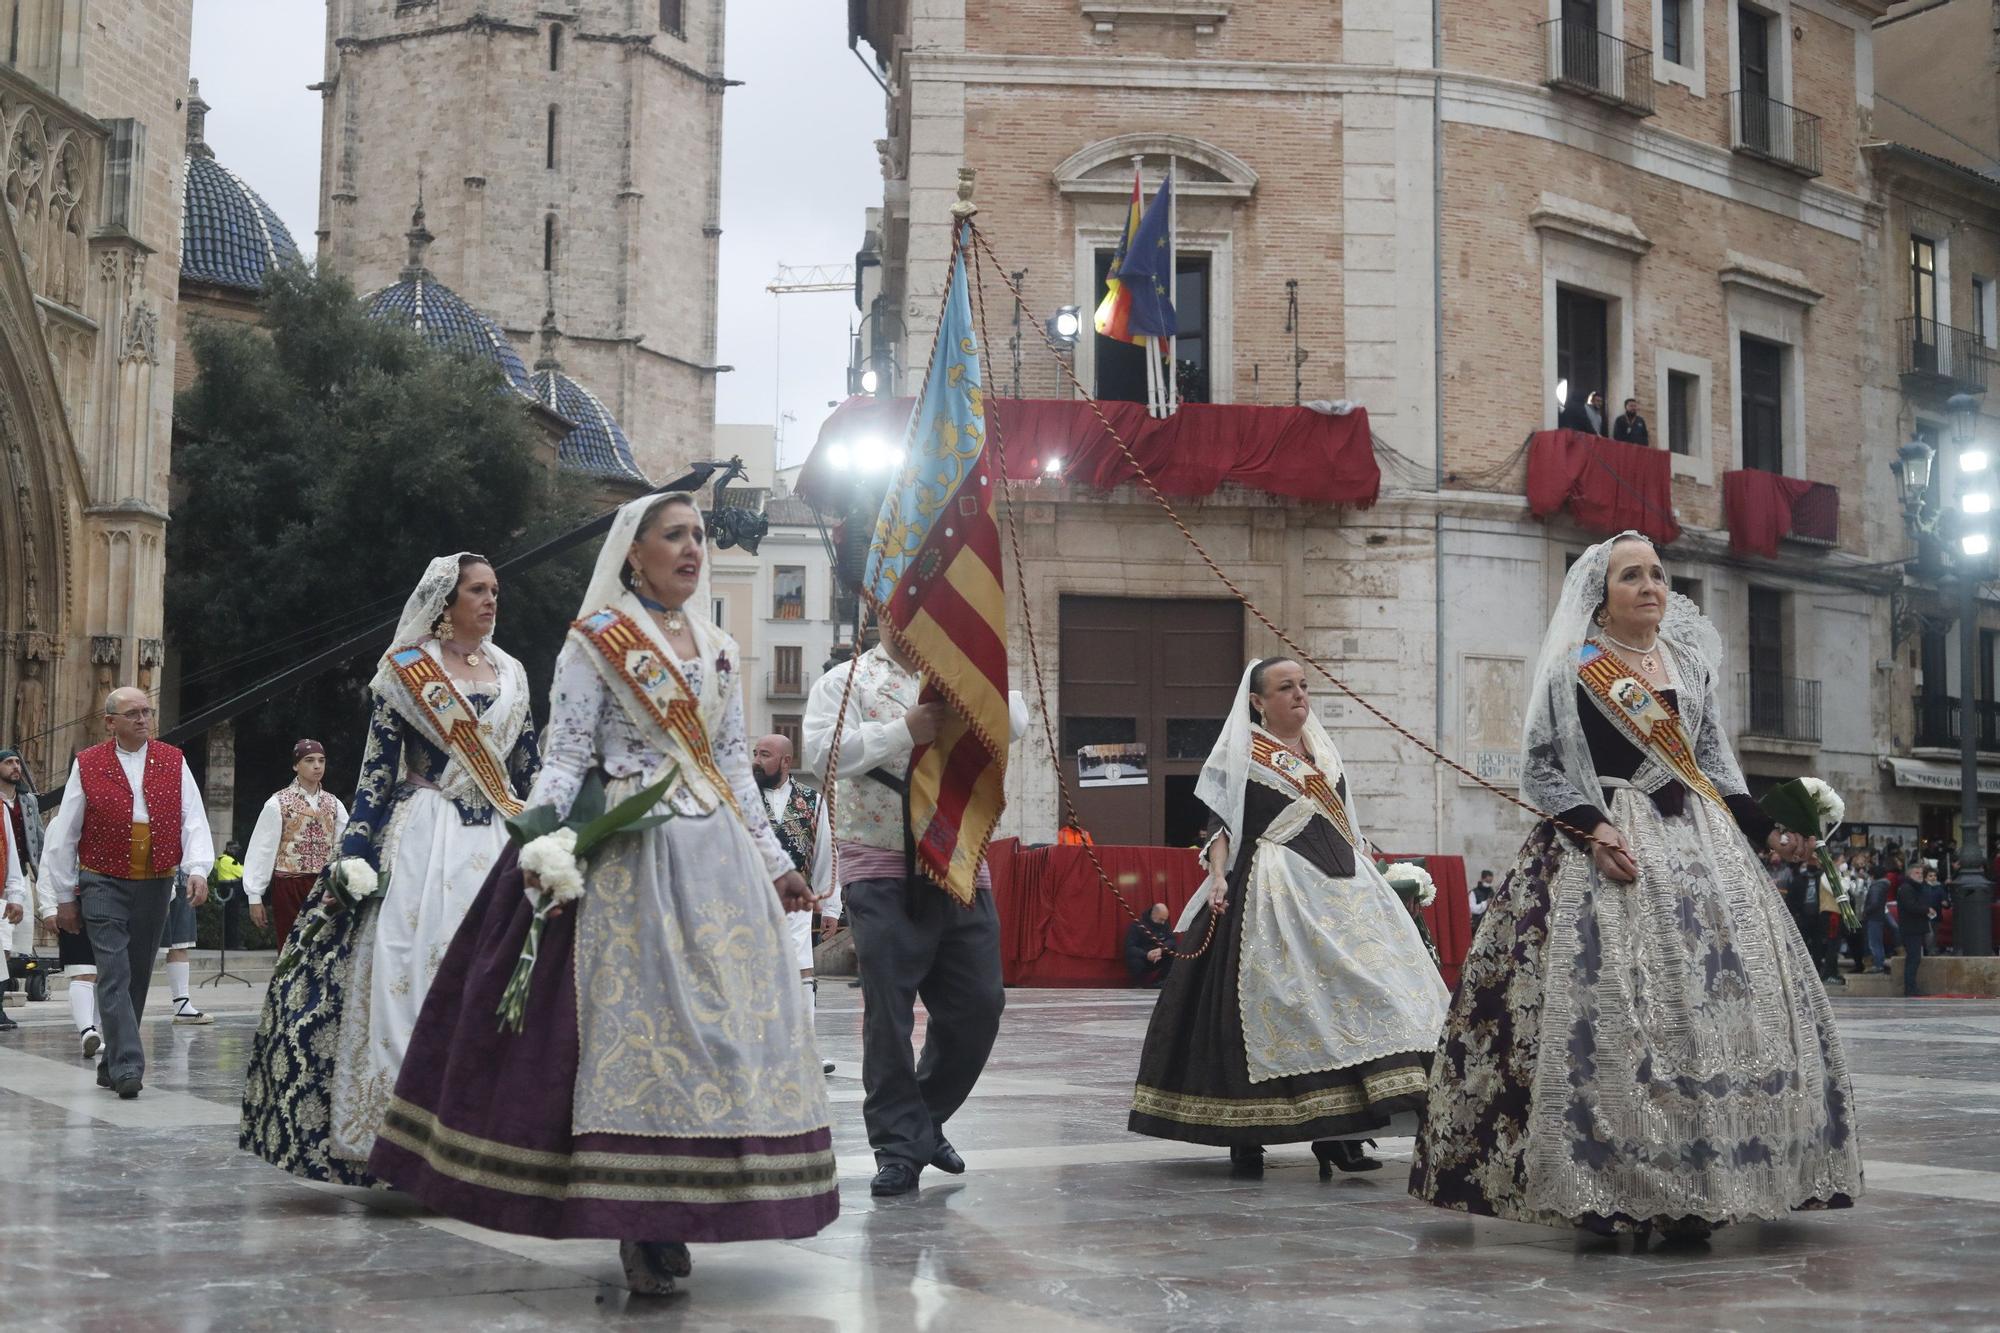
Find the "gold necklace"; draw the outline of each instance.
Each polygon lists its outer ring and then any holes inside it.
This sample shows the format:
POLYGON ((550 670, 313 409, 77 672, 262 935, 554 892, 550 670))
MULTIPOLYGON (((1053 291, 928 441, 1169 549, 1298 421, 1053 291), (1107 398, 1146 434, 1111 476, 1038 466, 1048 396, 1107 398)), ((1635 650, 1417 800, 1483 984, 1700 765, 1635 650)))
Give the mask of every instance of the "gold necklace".
POLYGON ((1626 644, 1612 636, 1606 631, 1601 631, 1602 637, 1611 644, 1629 654, 1638 654, 1641 669, 1651 675, 1661 675, 1661 667, 1657 654, 1658 640, 1657 633, 1652 647, 1642 649, 1626 644))
POLYGON ((441 640, 442 645, 453 655, 458 657, 468 666, 476 668, 482 665, 483 659, 477 649, 461 654, 452 646, 451 640, 441 640))

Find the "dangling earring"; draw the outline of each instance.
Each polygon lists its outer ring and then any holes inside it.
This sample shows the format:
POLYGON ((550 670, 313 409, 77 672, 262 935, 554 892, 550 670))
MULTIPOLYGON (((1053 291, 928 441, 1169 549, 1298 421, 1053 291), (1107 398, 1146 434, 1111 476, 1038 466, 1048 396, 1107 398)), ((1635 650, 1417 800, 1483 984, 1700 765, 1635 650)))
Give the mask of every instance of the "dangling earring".
POLYGON ((442 643, 447 643, 452 641, 454 637, 454 631, 448 612, 440 614, 433 626, 433 636, 442 643))
POLYGON ((1593 624, 1602 629, 1608 625, 1608 610, 1601 608, 1592 615, 1593 624))

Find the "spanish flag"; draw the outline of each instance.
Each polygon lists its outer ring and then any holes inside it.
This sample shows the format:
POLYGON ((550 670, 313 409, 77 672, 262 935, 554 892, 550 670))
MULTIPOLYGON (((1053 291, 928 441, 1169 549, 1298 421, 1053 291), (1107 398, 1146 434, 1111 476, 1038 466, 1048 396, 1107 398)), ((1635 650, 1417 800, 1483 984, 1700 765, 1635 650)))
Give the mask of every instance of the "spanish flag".
POLYGON ((1108 271, 1106 294, 1095 313, 1094 324, 1097 333, 1120 342, 1143 344, 1147 341, 1143 335, 1135 336, 1128 331, 1132 294, 1121 281, 1121 274, 1142 221, 1142 198, 1139 172, 1135 169, 1135 177, 1126 223, 1108 271))
POLYGON ((908 780, 909 826, 920 871, 964 905, 973 902, 977 871, 1004 806, 1004 783, 1010 732, 1007 680, 1005 603, 1000 542, 992 499, 999 461, 988 457, 985 398, 967 287, 967 234, 959 223, 943 321, 918 410, 912 415, 903 470, 880 511, 862 587, 884 630, 924 678, 920 702, 945 702, 946 718, 934 740, 913 752, 908 780))

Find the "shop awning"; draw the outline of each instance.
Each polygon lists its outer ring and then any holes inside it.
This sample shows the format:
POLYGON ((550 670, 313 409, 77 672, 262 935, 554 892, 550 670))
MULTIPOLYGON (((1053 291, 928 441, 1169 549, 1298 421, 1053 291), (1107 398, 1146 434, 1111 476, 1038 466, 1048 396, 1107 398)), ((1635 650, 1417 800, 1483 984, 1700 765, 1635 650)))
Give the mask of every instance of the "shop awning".
MULTIPOLYGON (((1962 789, 1960 766, 1954 763, 1895 757, 1890 757, 1886 761, 1893 771, 1896 785, 1901 787, 1958 794, 1962 789)), ((1982 766, 1978 771, 1978 790, 1983 795, 2000 796, 2000 767, 1982 766)))

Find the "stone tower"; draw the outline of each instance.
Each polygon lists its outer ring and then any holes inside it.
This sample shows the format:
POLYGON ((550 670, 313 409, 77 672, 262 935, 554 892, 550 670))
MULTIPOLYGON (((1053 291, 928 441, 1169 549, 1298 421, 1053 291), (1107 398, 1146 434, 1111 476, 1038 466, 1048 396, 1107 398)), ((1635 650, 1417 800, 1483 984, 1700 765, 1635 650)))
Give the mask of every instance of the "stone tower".
POLYGON ((421 185, 435 241, 427 260, 438 278, 495 319, 527 358, 548 309, 563 332, 563 368, 595 394, 628 431, 641 469, 659 479, 709 451, 713 405, 722 95, 724 0, 329 0, 319 254, 367 292, 398 281, 411 202, 421 185))

